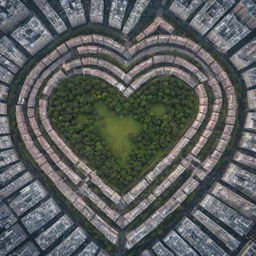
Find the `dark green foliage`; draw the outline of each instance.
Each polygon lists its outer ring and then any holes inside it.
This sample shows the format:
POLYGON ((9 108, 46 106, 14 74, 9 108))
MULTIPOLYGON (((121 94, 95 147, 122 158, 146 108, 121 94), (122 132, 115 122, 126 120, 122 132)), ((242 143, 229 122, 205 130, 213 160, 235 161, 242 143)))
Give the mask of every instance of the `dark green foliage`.
POLYGON ((173 146, 184 132, 197 113, 198 108, 196 96, 191 88, 182 81, 176 78, 164 76, 150 81, 127 100, 114 89, 101 80, 96 78, 80 76, 64 81, 55 91, 50 101, 49 110, 49 115, 54 126, 69 143, 76 153, 82 158, 88 160, 93 168, 97 169, 99 175, 121 192, 124 192, 146 172, 153 163, 173 146), (129 137, 133 144, 133 148, 125 164, 121 163, 111 150, 109 143, 100 132, 97 125, 99 118, 95 109, 95 104, 100 102, 120 116, 132 115, 136 121, 142 124, 142 129, 137 135, 129 137), (151 107, 155 104, 163 104, 167 111, 162 116, 150 114, 151 107), (82 120, 78 120, 81 114, 87 116, 82 120))

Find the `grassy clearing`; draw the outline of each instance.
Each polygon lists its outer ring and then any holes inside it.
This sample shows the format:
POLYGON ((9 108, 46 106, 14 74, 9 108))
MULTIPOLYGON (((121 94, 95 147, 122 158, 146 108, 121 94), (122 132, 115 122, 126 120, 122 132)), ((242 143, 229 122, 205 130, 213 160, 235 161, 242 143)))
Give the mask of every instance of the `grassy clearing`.
POLYGON ((161 104, 156 104, 152 106, 149 112, 152 115, 154 115, 161 118, 162 117, 166 114, 166 109, 165 105, 161 104))
MULTIPOLYGON (((107 108, 105 104, 99 102, 95 104, 95 109, 99 117, 98 121, 96 121, 96 125, 107 144, 111 149, 116 158, 122 165, 126 165, 126 162, 134 146, 131 138, 137 135, 142 129, 142 125, 138 122, 131 116, 121 116, 112 111, 108 108, 107 108)), ((82 113, 76 121, 85 123, 87 118, 82 113)))
MULTIPOLYGON (((100 132, 107 144, 118 161, 122 166, 127 167, 127 162, 129 155, 132 151, 134 147, 134 144, 132 140, 140 131, 142 131, 143 126, 140 122, 136 121, 132 115, 126 116, 119 115, 115 112, 108 108, 104 102, 97 102, 95 105, 95 109, 99 119, 95 123, 97 128, 100 132)), ((166 106, 163 104, 155 104, 150 108, 149 114, 161 118, 166 114, 166 106)), ((84 125, 88 122, 88 117, 82 113, 77 116, 76 122, 79 124, 84 125)), ((156 158, 164 152, 160 151, 156 158)))

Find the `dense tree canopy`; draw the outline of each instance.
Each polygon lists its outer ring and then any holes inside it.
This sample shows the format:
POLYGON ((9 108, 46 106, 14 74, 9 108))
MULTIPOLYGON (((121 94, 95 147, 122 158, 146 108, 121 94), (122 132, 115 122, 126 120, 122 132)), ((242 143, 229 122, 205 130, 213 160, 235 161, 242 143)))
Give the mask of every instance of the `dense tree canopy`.
POLYGON ((49 108, 49 114, 52 124, 56 129, 66 140, 78 155, 89 162, 91 167, 96 169, 101 177, 121 192, 123 192, 147 170, 151 164, 164 154, 179 138, 185 131, 197 113, 198 107, 197 99, 192 89, 182 81, 174 77, 166 76, 154 79, 145 84, 133 95, 129 99, 125 99, 116 89, 110 86, 100 79, 86 76, 78 76, 64 81, 54 92, 50 101, 49 108), (99 106, 102 106, 121 118, 132 116, 136 123, 140 123, 140 130, 133 134, 129 134, 129 139, 132 145, 129 155, 124 159, 115 152, 113 152, 111 142, 106 136, 99 125, 103 117, 98 110, 99 106))

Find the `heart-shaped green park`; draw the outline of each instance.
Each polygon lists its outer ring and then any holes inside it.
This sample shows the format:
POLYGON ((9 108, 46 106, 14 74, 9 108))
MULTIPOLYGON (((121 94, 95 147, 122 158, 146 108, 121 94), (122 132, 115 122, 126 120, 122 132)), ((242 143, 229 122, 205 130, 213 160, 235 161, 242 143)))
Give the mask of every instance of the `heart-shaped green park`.
POLYGON ((124 193, 151 169, 162 158, 168 153, 186 131, 193 121, 198 111, 198 100, 194 91, 190 86, 173 76, 163 76, 149 81, 127 99, 119 92, 104 81, 95 77, 85 76, 75 76, 62 82, 54 91, 49 101, 48 114, 54 129, 59 133, 78 156, 86 161, 89 166, 96 171, 99 176, 104 179, 106 183, 120 193, 124 193))

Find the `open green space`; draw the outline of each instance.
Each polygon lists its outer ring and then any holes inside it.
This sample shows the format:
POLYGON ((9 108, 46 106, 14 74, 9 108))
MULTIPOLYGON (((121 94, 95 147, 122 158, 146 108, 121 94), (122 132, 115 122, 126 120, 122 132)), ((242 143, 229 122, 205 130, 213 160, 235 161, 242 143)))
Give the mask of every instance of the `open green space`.
POLYGON ((63 82, 54 92, 50 100, 49 109, 49 115, 55 129, 63 136, 71 147, 79 156, 87 161, 91 168, 96 169, 98 174, 111 186, 120 193, 124 193, 135 183, 158 161, 165 155, 184 133, 193 120, 198 110, 198 103, 194 91, 182 81, 174 77, 163 76, 150 81, 127 99, 120 94, 116 89, 110 86, 100 79, 86 76, 76 76, 63 82))
POLYGON ((161 118, 161 117, 165 115, 163 114, 166 114, 166 109, 164 105, 162 104, 156 104, 152 106, 149 113, 151 114, 149 115, 154 115, 161 118))
MULTIPOLYGON (((142 125, 138 122, 131 116, 121 116, 110 110, 107 106, 102 103, 96 103, 95 106, 96 113, 99 115, 99 119, 96 123, 96 126, 99 130, 101 134, 105 139, 107 144, 111 149, 115 157, 119 160, 120 164, 125 165, 125 163, 128 159, 130 153, 133 148, 133 144, 130 138, 135 136, 141 131, 142 125)), ((83 114, 81 114, 78 121, 81 121, 87 117, 83 114)))

